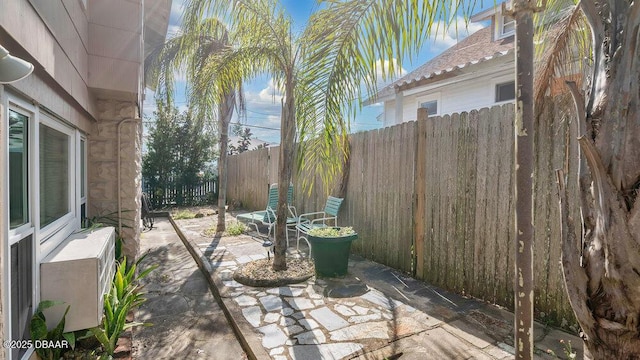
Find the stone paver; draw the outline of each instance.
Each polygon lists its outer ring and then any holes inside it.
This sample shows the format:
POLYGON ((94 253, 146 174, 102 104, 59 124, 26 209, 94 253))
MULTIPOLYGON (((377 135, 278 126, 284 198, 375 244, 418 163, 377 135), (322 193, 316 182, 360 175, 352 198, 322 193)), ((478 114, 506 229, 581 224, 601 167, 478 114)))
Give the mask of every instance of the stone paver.
POLYGON ((316 310, 311 311, 310 315, 325 328, 330 331, 338 329, 349 325, 349 323, 330 309, 326 307, 321 308, 316 310))
POLYGON ((285 344, 288 339, 287 335, 275 324, 271 324, 261 327, 257 328, 263 335, 262 343, 264 347, 269 349, 281 346, 285 344))
MULTIPOLYGON (((485 313, 481 310, 487 305, 447 293, 406 277, 380 265, 364 260, 350 262, 349 275, 341 279, 318 279, 314 277, 300 284, 270 288, 255 288, 237 283, 229 276, 239 265, 265 256, 261 240, 244 235, 236 237, 223 237, 214 245, 202 236, 195 226, 191 228, 189 243, 203 245, 195 248, 218 254, 217 258, 201 257, 210 263, 211 277, 233 317, 245 320, 248 327, 241 324, 242 332, 257 359, 293 360, 358 358, 363 359, 381 359, 402 353, 402 360, 423 359, 504 359, 513 357, 511 321, 493 318, 496 309, 485 313), (402 293, 409 286, 413 292, 402 293)), ((192 225, 200 221, 210 227, 206 219, 178 220, 179 226, 192 225)), ((579 340, 566 333, 553 333, 554 340, 563 335, 574 340, 575 347, 579 346, 579 340)), ((289 249, 289 256, 299 256, 293 247, 289 249)), ((537 345, 541 352, 545 345, 541 343, 537 345)))
POLYGON ((259 298, 260 302, 266 311, 270 312, 282 309, 283 305, 283 301, 280 297, 272 295, 267 295, 259 298))
POLYGON ((252 325, 252 326, 257 327, 259 326, 261 322, 262 312, 259 306, 251 306, 242 309, 242 313, 247 321, 252 325))
POLYGON ((316 359, 342 359, 359 351, 363 348, 363 345, 356 343, 331 343, 333 344, 310 345, 304 345, 294 346, 289 349, 289 352, 291 359, 301 360, 316 359))
POLYGON ((389 338, 387 322, 368 322, 365 323, 354 325, 331 332, 331 340, 340 341, 354 341, 371 338, 382 339, 387 339, 389 338))

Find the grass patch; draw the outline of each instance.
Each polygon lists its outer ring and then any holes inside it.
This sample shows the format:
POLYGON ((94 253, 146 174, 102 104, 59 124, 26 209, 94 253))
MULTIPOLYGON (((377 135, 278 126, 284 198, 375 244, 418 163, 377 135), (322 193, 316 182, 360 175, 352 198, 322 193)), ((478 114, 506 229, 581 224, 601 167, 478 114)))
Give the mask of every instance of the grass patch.
MULTIPOLYGON (((242 222, 234 221, 229 221, 226 225, 226 230, 223 234, 223 236, 237 236, 247 231, 247 227, 242 222)), ((211 237, 215 236, 216 232, 217 224, 215 224, 208 228, 203 231, 203 235, 207 237, 211 237)))
POLYGON ((224 234, 224 235, 229 236, 236 236, 240 235, 246 231, 247 227, 242 222, 236 221, 230 221, 226 226, 226 230, 224 234))
POLYGON ((182 210, 172 215, 172 216, 174 220, 191 219, 195 218, 195 216, 196 214, 188 210, 182 210))

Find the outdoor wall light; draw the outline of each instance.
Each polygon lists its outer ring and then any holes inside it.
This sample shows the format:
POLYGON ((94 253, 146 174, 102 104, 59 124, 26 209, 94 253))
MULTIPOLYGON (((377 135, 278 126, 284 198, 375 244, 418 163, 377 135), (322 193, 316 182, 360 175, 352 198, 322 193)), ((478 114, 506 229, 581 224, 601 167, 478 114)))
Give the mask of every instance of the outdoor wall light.
POLYGON ((29 75, 34 70, 34 66, 30 63, 17 57, 11 56, 7 50, 4 47, 0 46, 0 84, 8 84, 22 79, 29 75))

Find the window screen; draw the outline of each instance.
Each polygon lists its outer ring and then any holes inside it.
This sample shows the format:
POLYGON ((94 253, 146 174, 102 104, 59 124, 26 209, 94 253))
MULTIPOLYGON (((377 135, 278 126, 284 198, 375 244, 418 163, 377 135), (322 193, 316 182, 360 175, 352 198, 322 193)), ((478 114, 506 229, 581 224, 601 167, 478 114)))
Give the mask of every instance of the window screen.
POLYGON ((496 85, 496 102, 500 102, 507 101, 515 99, 515 80, 510 82, 502 83, 496 85))
POLYGON ((40 222, 41 228, 46 226, 70 212, 69 195, 69 147, 70 137, 63 133, 40 123, 40 222))
POLYGON ((422 102, 420 105, 421 108, 426 108, 428 113, 428 115, 436 115, 438 112, 438 104, 437 100, 431 100, 433 101, 422 102))
MULTIPOLYGON (((29 325, 33 311, 33 286, 32 282, 33 274, 32 236, 29 236, 10 246, 11 263, 11 340, 30 340, 29 325)), ((12 358, 19 359, 28 349, 17 349, 12 349, 12 358)))

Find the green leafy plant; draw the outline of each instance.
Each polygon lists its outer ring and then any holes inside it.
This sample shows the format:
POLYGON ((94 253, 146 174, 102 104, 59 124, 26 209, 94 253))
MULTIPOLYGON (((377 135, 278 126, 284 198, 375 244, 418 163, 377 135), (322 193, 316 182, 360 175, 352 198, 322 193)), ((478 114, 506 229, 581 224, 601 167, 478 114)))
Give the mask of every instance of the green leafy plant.
POLYGON ((158 266, 154 265, 135 275, 140 262, 144 256, 128 267, 126 257, 118 264, 109 293, 105 295, 104 302, 104 315, 100 326, 92 328, 91 331, 96 338, 101 344, 105 352, 109 355, 113 355, 119 338, 126 329, 138 326, 148 326, 151 324, 136 322, 131 322, 127 323, 126 318, 131 309, 141 304, 146 301, 141 290, 143 286, 139 284, 139 280, 145 277, 158 266))
POLYGON ((352 235, 356 233, 352 227, 322 227, 318 228, 314 228, 309 230, 308 234, 312 236, 319 237, 338 237, 352 235))
POLYGON ((75 334, 71 332, 64 333, 65 322, 65 318, 71 306, 67 306, 62 318, 57 325, 53 329, 49 331, 46 322, 46 318, 43 312, 44 310, 64 303, 59 301, 42 300, 39 304, 36 311, 31 320, 30 325, 30 332, 31 338, 36 347, 35 351, 42 360, 58 360, 64 352, 75 347, 75 334), (55 346, 39 347, 39 344, 62 344, 68 346, 55 346))
POLYGON ((237 221, 231 221, 230 223, 226 225, 226 228, 225 235, 232 236, 236 236, 240 235, 246 231, 247 229, 245 225, 241 222, 237 221))

